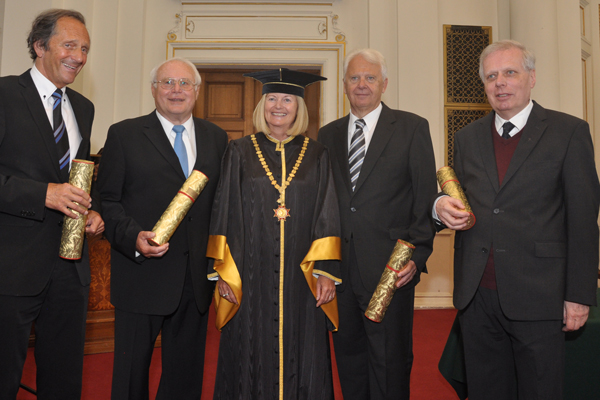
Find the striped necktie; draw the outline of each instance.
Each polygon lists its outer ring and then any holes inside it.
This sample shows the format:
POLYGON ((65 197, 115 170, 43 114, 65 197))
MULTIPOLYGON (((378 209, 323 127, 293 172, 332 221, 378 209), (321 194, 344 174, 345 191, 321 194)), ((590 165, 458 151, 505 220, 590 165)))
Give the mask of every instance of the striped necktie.
POLYGON ((65 124, 62 115, 62 108, 61 106, 63 93, 59 88, 51 95, 55 100, 53 107, 53 116, 54 140, 56 144, 59 158, 59 164, 62 175, 68 178, 69 165, 70 159, 70 152, 68 136, 65 124))
POLYGON ((185 144, 183 141, 182 134, 185 128, 183 125, 176 125, 172 128, 176 135, 174 142, 174 150, 178 157, 183 171, 186 178, 189 176, 188 158, 186 149, 185 144))
POLYGON ((364 119, 358 119, 355 123, 355 130, 352 136, 349 152, 349 161, 350 175, 352 189, 354 192, 360 172, 361 167, 364 161, 366 144, 363 130, 366 125, 364 119))

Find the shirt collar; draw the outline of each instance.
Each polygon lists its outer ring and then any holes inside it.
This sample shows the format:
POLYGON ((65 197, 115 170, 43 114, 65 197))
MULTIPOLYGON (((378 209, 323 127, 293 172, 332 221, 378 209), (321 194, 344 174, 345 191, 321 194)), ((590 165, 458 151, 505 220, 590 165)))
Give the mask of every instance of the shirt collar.
MULTIPOLYGON (((166 134, 169 135, 175 136, 173 129, 175 125, 168 120, 163 116, 156 109, 156 114, 166 134)), ((190 115, 189 119, 185 121, 182 125, 184 126, 185 130, 183 134, 190 136, 190 132, 192 132, 193 128, 193 117, 194 116, 190 115)))
MULTIPOLYGON (((40 72, 34 64, 30 70, 30 74, 38 92, 43 101, 46 101, 54 93, 57 88, 53 83, 40 72)), ((64 87, 60 89, 65 95, 65 89, 64 87)))
POLYGON ((502 127, 505 122, 509 121, 517 128, 511 131, 511 136, 521 131, 525 126, 529 117, 533 107, 533 103, 530 98, 528 105, 522 110, 517 114, 510 119, 511 120, 506 120, 502 118, 495 112, 495 126, 498 133, 502 135, 502 127))
MULTIPOLYGON (((382 111, 382 103, 380 103, 377 108, 376 108, 368 114, 362 118, 365 122, 366 130, 370 131, 376 124, 382 111)), ((349 125, 354 131, 354 124, 359 118, 350 112, 350 118, 349 125)))

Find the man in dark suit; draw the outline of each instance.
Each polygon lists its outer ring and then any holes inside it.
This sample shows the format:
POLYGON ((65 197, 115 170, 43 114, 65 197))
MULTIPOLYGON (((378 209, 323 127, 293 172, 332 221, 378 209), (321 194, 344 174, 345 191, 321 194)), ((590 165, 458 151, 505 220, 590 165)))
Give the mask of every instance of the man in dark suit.
POLYGON ((455 141, 454 167, 476 218, 475 226, 465 231, 468 216, 461 202, 446 196, 440 197, 434 207, 434 216, 446 227, 457 230, 455 240, 455 272, 454 303, 457 307, 464 343, 469 399, 563 399, 564 331, 577 330, 585 323, 590 305, 596 305, 598 258, 598 216, 600 190, 588 124, 583 120, 544 108, 529 99, 535 80, 535 56, 517 41, 501 41, 488 46, 480 56, 480 75, 494 112, 458 131, 455 141))
POLYGON ((41 13, 34 21, 28 39, 29 51, 34 63, 33 67, 21 75, 0 78, 0 372, 0 399, 15 399, 18 391, 32 324, 35 320, 37 379, 38 398, 79 399, 81 394, 84 341, 90 274, 86 246, 81 260, 71 261, 58 258, 64 216, 76 218, 74 211, 87 215, 86 232, 92 234, 101 233, 104 225, 98 213, 90 210, 91 198, 86 192, 67 183, 71 159, 89 159, 91 127, 94 115, 93 103, 68 87, 86 63, 90 42, 83 15, 75 11, 54 9, 41 13))
POLYGON ((392 110, 380 101, 387 85, 385 60, 379 52, 371 49, 352 52, 344 62, 344 90, 350 102, 352 113, 320 129, 319 140, 329 148, 334 178, 339 201, 342 229, 342 283, 337 290, 340 321, 339 331, 333 334, 336 357, 344 399, 409 399, 409 384, 413 358, 412 347, 412 329, 415 285, 419 282, 420 273, 426 271, 425 263, 432 251, 434 228, 429 216, 427 201, 436 193, 435 164, 427 120, 405 111, 392 110), (363 316, 398 238, 412 243, 416 248, 407 268, 398 274, 397 289, 381 324, 374 322, 363 316))
POLYGON ((156 399, 200 399, 201 394, 208 313, 213 287, 206 277, 207 264, 206 251, 212 203, 219 178, 221 158, 227 145, 227 134, 213 123, 192 117, 201 79, 193 63, 183 59, 171 59, 157 66, 151 74, 156 110, 148 115, 114 124, 109 130, 99 172, 98 181, 106 227, 106 235, 112 246, 111 261, 111 301, 115 307, 115 354, 112 387, 112 399, 148 399, 148 375, 153 348, 158 334, 162 329, 162 375, 156 399), (155 236, 151 230, 194 168, 209 177, 208 183, 167 244, 150 246, 147 241, 155 236))

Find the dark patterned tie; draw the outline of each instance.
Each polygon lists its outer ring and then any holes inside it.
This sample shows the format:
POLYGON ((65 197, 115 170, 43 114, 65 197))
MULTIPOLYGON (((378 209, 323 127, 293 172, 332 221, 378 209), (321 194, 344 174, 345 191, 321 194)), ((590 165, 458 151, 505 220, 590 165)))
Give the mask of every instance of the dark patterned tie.
POLYGON ((62 115, 62 105, 61 107, 63 92, 58 88, 52 95, 55 100, 53 107, 53 116, 54 138, 57 148, 59 159, 59 164, 61 172, 64 176, 68 177, 70 154, 69 142, 66 127, 62 115))
POLYGON ((502 137, 505 139, 509 139, 511 137, 509 134, 515 127, 515 125, 508 121, 504 123, 502 127, 503 129, 502 133, 502 137))
POLYGON ((364 119, 358 119, 355 123, 356 128, 353 134, 349 151, 349 161, 350 175, 352 189, 354 192, 360 172, 361 167, 364 161, 366 144, 363 130, 366 125, 364 119))
POLYGON ((178 157, 183 171, 186 178, 189 176, 188 168, 189 170, 188 162, 188 158, 186 149, 185 145, 183 141, 182 134, 185 129, 183 125, 175 125, 172 130, 175 131, 176 135, 174 143, 174 150, 178 157))

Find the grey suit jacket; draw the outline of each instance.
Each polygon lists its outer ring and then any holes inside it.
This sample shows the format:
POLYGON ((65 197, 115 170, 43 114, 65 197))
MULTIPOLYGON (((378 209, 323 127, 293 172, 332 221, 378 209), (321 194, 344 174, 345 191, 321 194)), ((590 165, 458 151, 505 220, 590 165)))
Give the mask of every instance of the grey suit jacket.
POLYGON ((189 264, 197 305, 200 311, 205 313, 210 303, 213 285, 206 279, 207 264, 206 251, 213 199, 219 179, 221 159, 227 145, 227 135, 222 129, 205 120, 194 118, 197 152, 195 167, 209 178, 208 183, 187 214, 169 241, 169 249, 163 257, 146 259, 142 257, 135 258, 137 236, 140 231, 150 231, 163 213, 186 179, 176 155, 155 112, 148 115, 120 122, 110 127, 103 153, 97 182, 102 202, 102 207, 106 228, 105 234, 112 246, 111 261, 111 302, 118 308, 131 312, 147 314, 166 315, 172 313, 178 306, 183 288, 186 270, 189 264))
MULTIPOLYGON (((414 114, 391 109, 383 103, 383 108, 363 163, 355 191, 351 190, 348 161, 348 115, 325 126, 319 132, 319 141, 329 148, 333 173, 339 202, 342 230, 342 270, 343 282, 339 289, 343 291, 348 280, 349 241, 353 240, 360 276, 368 293, 374 291, 397 240, 402 239, 416 246, 412 259, 420 272, 426 271, 426 261, 431 253, 435 231, 429 215, 428 204, 430 198, 436 193, 435 162, 428 124, 426 120, 414 114)), ((407 287, 414 287, 419 281, 418 274, 407 287)))
POLYGON ((473 297, 479 285, 492 244, 493 248, 498 293, 503 312, 511 319, 524 320, 562 319, 564 300, 591 305, 596 304, 596 295, 598 260, 598 227, 597 222, 600 197, 600 188, 594 161, 594 153, 588 125, 585 121, 563 113, 547 110, 535 103, 501 186, 498 179, 492 135, 493 113, 467 126, 456 134, 455 147, 455 171, 476 217, 476 223, 470 230, 456 232, 454 265, 455 269, 454 304, 459 309, 465 308, 473 297))
MULTIPOLYGON (((29 70, 19 76, 0 77, 0 260, 0 295, 35 295, 41 292, 46 285, 58 257, 64 214, 44 207, 48 183, 62 183, 59 167, 59 158, 54 141, 52 128, 29 70)), ((72 106, 82 139, 76 158, 90 159, 90 137, 94 111, 94 105, 79 93, 67 88, 67 95, 72 106)), ((81 283, 85 286, 91 282, 87 252, 84 248, 83 258, 76 263, 81 283)))

